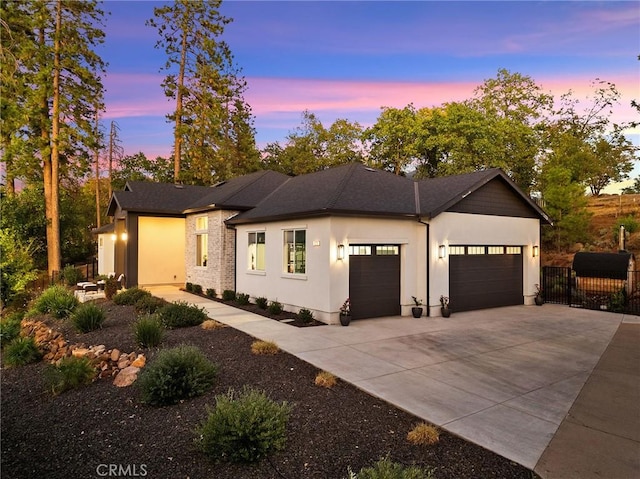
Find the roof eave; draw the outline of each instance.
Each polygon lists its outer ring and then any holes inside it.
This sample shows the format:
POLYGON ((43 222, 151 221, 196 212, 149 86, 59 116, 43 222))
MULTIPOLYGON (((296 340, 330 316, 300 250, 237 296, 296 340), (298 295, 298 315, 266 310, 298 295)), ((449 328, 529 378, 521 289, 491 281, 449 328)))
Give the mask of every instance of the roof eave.
POLYGON ((251 224, 291 220, 297 220, 307 218, 314 218, 332 216, 340 216, 372 218, 384 218, 407 219, 415 220, 418 215, 414 213, 380 212, 373 211, 369 212, 357 210, 326 209, 321 210, 282 214, 251 218, 233 217, 225 222, 232 225, 251 224))

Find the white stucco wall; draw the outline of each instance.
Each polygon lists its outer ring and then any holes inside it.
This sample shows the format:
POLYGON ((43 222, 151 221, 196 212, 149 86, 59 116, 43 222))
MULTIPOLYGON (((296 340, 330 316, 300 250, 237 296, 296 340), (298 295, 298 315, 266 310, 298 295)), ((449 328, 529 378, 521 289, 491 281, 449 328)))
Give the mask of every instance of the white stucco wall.
POLYGON ((426 226, 414 220, 327 217, 305 220, 267 223, 258 225, 241 225, 237 227, 237 250, 236 255, 237 267, 236 288, 237 292, 249 294, 254 298, 261 296, 284 303, 286 309, 294 311, 304 308, 312 309, 315 318, 328 323, 337 323, 339 309, 349 294, 348 245, 353 244, 401 244, 401 297, 403 314, 409 314, 413 295, 424 299, 426 294, 426 226), (284 230, 306 229, 306 274, 288 274, 284 272, 283 240, 284 230), (253 271, 249 269, 247 260, 248 232, 265 231, 266 266, 264 271, 253 271), (338 243, 345 245, 345 260, 337 260, 338 243))
POLYGON ((138 285, 166 284, 183 284, 185 280, 185 219, 178 218, 138 217, 138 285))
POLYGON ((440 306, 439 299, 441 295, 449 296, 449 262, 448 255, 443 259, 438 258, 438 245, 479 245, 490 245, 523 246, 523 287, 525 304, 533 304, 535 293, 535 285, 539 283, 540 257, 533 257, 532 250, 535 245, 540 246, 540 228, 538 219, 520 218, 445 212, 440 214, 430 222, 430 243, 431 280, 429 304, 431 308, 431 314, 436 316, 440 314, 439 310, 440 306))
POLYGON ((98 275, 107 275, 110 273, 115 272, 115 242, 113 233, 98 234, 98 275))

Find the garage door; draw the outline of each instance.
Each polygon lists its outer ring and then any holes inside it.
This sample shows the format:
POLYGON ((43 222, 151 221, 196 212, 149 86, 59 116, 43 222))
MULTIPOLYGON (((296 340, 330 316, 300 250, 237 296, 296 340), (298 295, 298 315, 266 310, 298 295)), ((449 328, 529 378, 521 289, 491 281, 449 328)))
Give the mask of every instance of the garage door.
POLYGON ((523 265, 522 248, 518 246, 449 246, 450 304, 452 311, 464 311, 487 308, 523 304, 523 265))
POLYGON ((400 245, 349 245, 349 292, 351 304, 352 319, 357 319, 400 315, 401 311, 400 300, 400 245))

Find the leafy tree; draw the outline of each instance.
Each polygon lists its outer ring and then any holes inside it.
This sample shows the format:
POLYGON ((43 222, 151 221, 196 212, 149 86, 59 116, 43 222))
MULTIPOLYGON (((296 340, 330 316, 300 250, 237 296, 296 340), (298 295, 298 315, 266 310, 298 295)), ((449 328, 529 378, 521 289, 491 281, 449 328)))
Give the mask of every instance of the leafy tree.
POLYGON ((623 194, 640 194, 640 176, 636 178, 635 179, 632 185, 632 186, 624 188, 622 191, 623 194))
POLYGON ((0 231, 0 248, 2 251, 0 258, 0 272, 1 276, 0 293, 1 307, 7 305, 15 295, 21 293, 29 283, 37 278, 37 273, 33 259, 34 248, 32 242, 25 242, 8 229, 2 228, 0 231))
POLYGON ((162 85, 166 96, 175 100, 175 111, 167 117, 174 122, 174 181, 209 184, 216 179, 224 179, 235 174, 251 171, 258 167, 258 153, 255 144, 251 113, 242 96, 246 86, 233 62, 233 57, 227 44, 220 39, 226 25, 232 20, 219 13, 221 1, 187 0, 178 0, 172 4, 154 8, 154 18, 147 21, 147 25, 157 28, 160 38, 155 47, 165 49, 167 59, 164 69, 168 72, 162 85), (228 164, 233 154, 236 162, 228 164), (187 168, 180 167, 184 159, 187 168), (182 169, 188 170, 183 176, 182 169))
POLYGON ((127 181, 152 181, 166 183, 172 182, 173 178, 173 160, 158 157, 154 160, 148 159, 141 151, 134 155, 128 155, 122 158, 119 162, 118 168, 112 172, 112 185, 115 190, 123 190, 127 181))

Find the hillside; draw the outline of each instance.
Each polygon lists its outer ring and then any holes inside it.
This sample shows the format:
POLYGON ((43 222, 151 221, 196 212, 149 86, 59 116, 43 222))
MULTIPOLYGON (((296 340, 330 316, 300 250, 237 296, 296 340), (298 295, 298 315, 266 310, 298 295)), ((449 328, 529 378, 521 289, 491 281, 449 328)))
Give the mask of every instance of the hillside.
MULTIPOLYGON (((618 244, 614 238, 614 229, 619 226, 620 219, 631 215, 635 217, 636 221, 640 222, 640 193, 632 195, 603 195, 589 198, 588 209, 592 215, 590 221, 589 232, 592 240, 587 244, 576 244, 570 251, 555 251, 551 250, 543 251, 541 257, 542 265, 565 266, 570 266, 575 252, 580 250, 610 252, 618 251, 618 244)), ((634 253, 636 257, 640 256, 640 230, 630 234, 627 241, 627 249, 634 253)))

